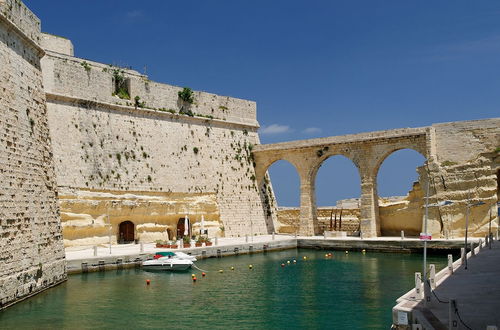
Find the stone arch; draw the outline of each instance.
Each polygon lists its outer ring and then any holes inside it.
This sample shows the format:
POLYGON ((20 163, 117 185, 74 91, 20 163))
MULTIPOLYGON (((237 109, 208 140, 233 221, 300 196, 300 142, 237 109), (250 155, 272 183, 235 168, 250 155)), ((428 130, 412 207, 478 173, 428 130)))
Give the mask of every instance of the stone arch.
POLYGON ((285 155, 272 155, 271 157, 267 157, 269 153, 264 154, 266 155, 258 154, 256 157, 260 158, 256 162, 255 172, 256 174, 256 180, 258 184, 259 188, 261 187, 264 179, 269 168, 275 163, 281 160, 287 161, 294 166, 295 170, 299 173, 299 169, 297 165, 294 160, 290 158, 285 155))
POLYGON ((394 153, 400 150, 409 149, 415 151, 421 155, 426 159, 428 159, 426 151, 414 146, 410 145, 406 146, 398 146, 393 148, 387 149, 383 152, 380 154, 378 154, 374 164, 373 163, 373 167, 371 167, 369 172, 364 174, 371 176, 369 177, 372 177, 375 181, 377 177, 381 166, 388 157, 394 153))
POLYGON ((350 153, 346 152, 340 152, 336 151, 338 152, 331 152, 324 155, 314 164, 311 167, 311 175, 314 183, 315 182, 317 174, 321 166, 330 158, 336 156, 342 156, 346 158, 352 162, 356 167, 360 176, 360 180, 361 178, 361 169, 359 163, 350 153))

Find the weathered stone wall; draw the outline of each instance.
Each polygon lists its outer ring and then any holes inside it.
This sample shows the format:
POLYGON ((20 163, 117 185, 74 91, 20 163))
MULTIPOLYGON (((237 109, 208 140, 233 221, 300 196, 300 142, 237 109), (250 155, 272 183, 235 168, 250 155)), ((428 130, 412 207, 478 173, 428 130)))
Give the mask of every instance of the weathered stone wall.
POLYGON ((6 0, 0 2, 0 198, 0 309, 58 283, 66 279, 66 268, 57 201, 57 192, 47 120, 47 113, 40 69, 40 59, 44 51, 39 47, 40 21, 20 1, 6 0))
MULTIPOLYGON (((202 215, 213 224, 209 235, 243 235, 249 232, 260 234, 272 231, 272 217, 267 215, 263 199, 257 189, 251 150, 260 141, 257 134, 256 107, 254 102, 195 91, 193 105, 182 103, 177 94, 182 88, 149 81, 147 77, 131 70, 125 70, 49 51, 42 63, 47 94, 50 132, 54 148, 54 155, 58 184, 62 191, 72 191, 69 196, 81 196, 74 191, 86 191, 86 195, 78 205, 78 213, 61 197, 64 231, 67 245, 75 244, 68 239, 91 243, 86 234, 92 234, 94 244, 108 240, 107 230, 85 231, 71 229, 73 233, 69 237, 71 222, 83 217, 98 223, 107 212, 103 207, 95 209, 93 199, 104 193, 133 192, 142 214, 132 212, 122 198, 117 198, 115 205, 122 205, 120 218, 110 210, 113 240, 118 234, 118 220, 127 218, 124 212, 128 209, 130 213, 128 220, 141 225, 146 232, 158 232, 158 224, 172 229, 178 219, 188 214, 197 227, 202 215), (177 198, 170 201, 178 207, 147 216, 148 206, 142 202, 153 192, 166 204, 172 196, 185 196, 184 204, 177 198), (128 82, 130 99, 121 99, 114 95, 114 76, 118 73, 128 82), (196 207, 196 196, 213 196, 207 207, 196 207), (192 116, 178 113, 182 107, 192 112, 192 116), (140 96, 136 107, 135 96, 140 96), (89 205, 86 210, 81 204, 89 205)), ((161 234, 140 235, 143 241, 152 241, 161 234)))
POLYGON ((54 52, 71 56, 75 55, 74 54, 74 48, 72 42, 68 39, 61 37, 45 33, 41 33, 41 45, 43 49, 54 52))

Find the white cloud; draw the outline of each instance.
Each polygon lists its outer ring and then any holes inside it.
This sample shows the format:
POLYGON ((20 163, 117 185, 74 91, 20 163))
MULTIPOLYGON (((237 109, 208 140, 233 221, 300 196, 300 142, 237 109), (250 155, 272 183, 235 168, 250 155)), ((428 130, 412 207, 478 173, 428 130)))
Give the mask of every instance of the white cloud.
POLYGON ((309 134, 317 134, 322 132, 321 128, 313 127, 309 127, 307 128, 302 131, 302 133, 309 134))
POLYGON ((260 134, 280 134, 288 132, 292 131, 291 130, 289 126, 276 124, 272 124, 268 126, 263 126, 259 131, 260 134))

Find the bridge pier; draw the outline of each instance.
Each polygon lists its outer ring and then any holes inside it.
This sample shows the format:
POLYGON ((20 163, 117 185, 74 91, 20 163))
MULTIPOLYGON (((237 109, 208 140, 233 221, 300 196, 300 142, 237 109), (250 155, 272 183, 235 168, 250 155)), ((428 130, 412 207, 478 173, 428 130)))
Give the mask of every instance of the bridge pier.
POLYGON ((378 201, 378 197, 376 185, 376 180, 370 177, 362 179, 361 186, 361 190, 360 213, 361 213, 360 228, 363 237, 368 238, 373 237, 377 237, 381 235, 380 228, 379 208, 378 201))
POLYGON ((311 236, 319 234, 319 229, 316 211, 315 192, 314 186, 314 182, 308 181, 301 183, 300 192, 300 205, 299 226, 299 230, 298 234, 302 236, 311 236))

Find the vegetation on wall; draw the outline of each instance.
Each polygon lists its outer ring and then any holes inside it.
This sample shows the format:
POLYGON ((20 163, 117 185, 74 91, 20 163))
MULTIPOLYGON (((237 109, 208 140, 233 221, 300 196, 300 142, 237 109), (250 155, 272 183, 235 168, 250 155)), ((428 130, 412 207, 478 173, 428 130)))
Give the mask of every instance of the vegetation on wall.
POLYGON ((84 61, 81 63, 80 63, 83 68, 84 68, 87 73, 89 73, 91 70, 91 66, 88 62, 84 61))
POLYGON ((179 98, 184 102, 191 104, 194 102, 194 98, 193 91, 190 89, 192 88, 184 87, 181 92, 180 90, 178 93, 179 98))
POLYGON ((112 72, 113 77, 115 85, 115 92, 113 93, 114 97, 115 95, 122 99, 130 99, 130 97, 125 77, 124 72, 122 69, 118 68, 114 68, 112 72))

